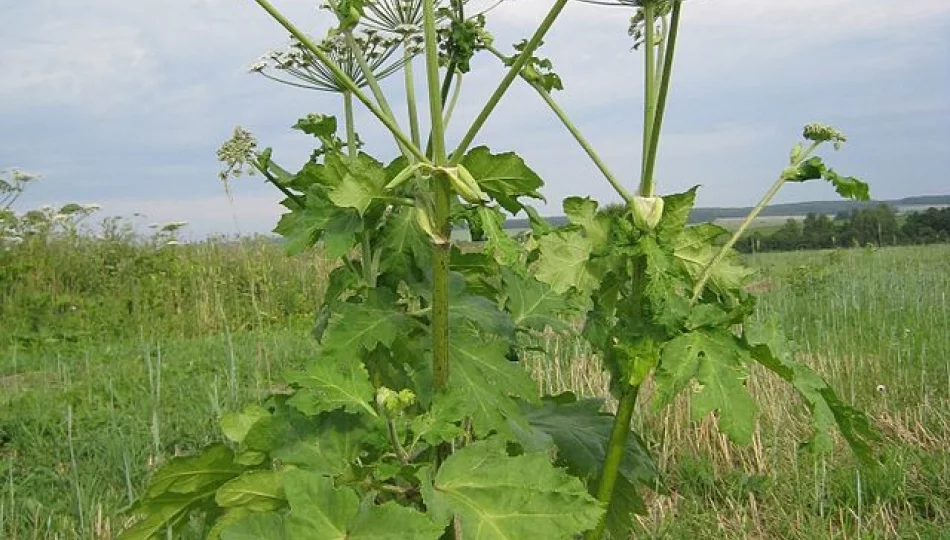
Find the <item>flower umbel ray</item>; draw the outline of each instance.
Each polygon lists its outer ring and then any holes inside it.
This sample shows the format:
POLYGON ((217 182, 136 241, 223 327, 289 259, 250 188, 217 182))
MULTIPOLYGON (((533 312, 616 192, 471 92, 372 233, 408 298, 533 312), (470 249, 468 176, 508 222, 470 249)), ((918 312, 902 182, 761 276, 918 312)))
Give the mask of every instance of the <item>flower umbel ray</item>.
MULTIPOLYGON (((341 93, 346 92, 346 86, 310 51, 294 38, 285 49, 272 51, 265 54, 248 69, 252 72, 257 72, 275 81, 294 86, 322 91, 341 93)), ((354 39, 371 68, 376 79, 380 80, 398 71, 402 67, 404 60, 402 56, 393 56, 402 41, 392 37, 388 37, 373 29, 368 29, 361 33, 354 35, 354 39)), ((367 78, 360 67, 355 54, 348 46, 344 34, 332 32, 317 44, 340 69, 361 88, 368 84, 367 78)))

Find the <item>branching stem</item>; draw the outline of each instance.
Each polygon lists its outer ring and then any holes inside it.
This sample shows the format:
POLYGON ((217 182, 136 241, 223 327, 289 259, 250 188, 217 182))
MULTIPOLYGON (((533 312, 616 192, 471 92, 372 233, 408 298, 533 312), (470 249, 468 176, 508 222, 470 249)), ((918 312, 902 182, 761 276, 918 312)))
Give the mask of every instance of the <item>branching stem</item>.
POLYGON ((451 164, 457 164, 461 159, 503 96, 510 87, 514 80, 520 73, 540 45, 543 38, 556 20, 567 3, 567 0, 556 0, 552 7, 521 53, 514 62, 470 127, 456 149, 452 154, 451 164))
MULTIPOLYGON (((608 182, 623 199, 629 203, 633 196, 625 189, 620 181, 610 170, 593 147, 586 139, 564 110, 558 105, 551 94, 539 84, 529 79, 522 73, 521 77, 535 90, 568 130, 608 182)), ((504 62, 508 59, 499 51, 495 47, 489 46, 487 50, 504 62)))
POLYGON ((368 108, 391 133, 400 145, 422 162, 428 162, 427 158, 405 133, 403 133, 393 118, 384 111, 365 95, 351 78, 334 62, 303 32, 280 12, 267 0, 253 0, 259 5, 274 19, 289 32, 310 52, 316 56, 343 84, 361 102, 368 108))
MULTIPOLYGON (((770 202, 787 181, 783 173, 776 181, 753 209, 746 217, 740 226, 720 249, 714 257, 704 268, 692 291, 691 304, 695 303, 701 294, 704 287, 710 278, 715 268, 725 257, 760 213, 770 202)), ((821 143, 816 141, 806 149, 791 166, 797 166, 805 161, 821 143)))

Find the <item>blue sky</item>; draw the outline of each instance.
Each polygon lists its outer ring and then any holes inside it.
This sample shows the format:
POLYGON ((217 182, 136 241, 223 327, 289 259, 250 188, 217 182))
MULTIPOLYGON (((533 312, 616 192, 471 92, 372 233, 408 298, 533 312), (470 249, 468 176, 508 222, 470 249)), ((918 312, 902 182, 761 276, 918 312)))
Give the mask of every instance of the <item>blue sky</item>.
MULTIPOLYGON (((215 151, 236 125, 246 126, 288 167, 297 167, 309 153, 310 139, 288 127, 309 112, 337 114, 341 105, 335 96, 281 86, 247 72, 247 66, 263 52, 285 44, 285 33, 251 0, 85 0, 32 0, 3 5, 0 53, 0 168, 17 167, 43 175, 18 207, 74 202, 102 204, 102 216, 144 213, 147 221, 189 220, 189 234, 268 232, 281 214, 278 195, 256 177, 237 180, 230 201, 218 180, 215 151)), ((666 194, 701 183, 700 206, 753 205, 780 169, 804 122, 822 121, 837 125, 850 136, 849 144, 826 160, 839 171, 868 180, 877 199, 950 192, 950 3, 945 0, 690 0, 684 10, 683 32, 657 171, 658 189, 666 194)), ((551 32, 541 53, 552 59, 567 88, 555 96, 619 176, 633 186, 639 155, 642 54, 629 50, 628 10, 571 3, 551 32)), ((496 151, 515 150, 546 180, 544 213, 559 214, 560 199, 576 193, 611 202, 617 198, 534 92, 517 83, 478 138, 496 151)), ((552 0, 509 0, 492 13, 488 25, 502 48, 527 36, 545 13, 552 0)), ((496 61, 483 55, 467 79, 449 134, 455 141, 503 74, 496 61)), ((310 0, 278 0, 274 3, 316 36, 329 26, 328 14, 310 0)), ((357 125, 371 152, 386 160, 396 153, 391 143, 361 111, 357 125)), ((835 198, 830 186, 809 183, 784 190, 779 202, 835 198)), ((387 84, 398 93, 398 76, 387 84)))

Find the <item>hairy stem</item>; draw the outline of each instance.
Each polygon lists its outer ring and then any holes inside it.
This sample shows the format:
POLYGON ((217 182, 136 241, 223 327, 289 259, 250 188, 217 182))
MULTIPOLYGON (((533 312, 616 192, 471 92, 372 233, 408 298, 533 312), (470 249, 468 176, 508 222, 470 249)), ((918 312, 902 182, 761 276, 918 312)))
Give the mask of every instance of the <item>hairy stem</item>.
POLYGON ((347 148, 348 154, 350 158, 356 158, 358 150, 356 143, 356 139, 354 113, 352 95, 351 91, 344 91, 344 98, 345 122, 347 148))
POLYGON ((651 0, 646 0, 643 4, 645 35, 644 33, 645 56, 644 83, 644 110, 641 179, 639 190, 639 195, 643 197, 652 197, 654 193, 653 179, 647 175, 647 157, 651 150, 653 126, 657 105, 655 87, 656 82, 655 59, 654 5, 651 0))
POLYGON ((649 150, 646 154, 644 170, 644 176, 652 187, 653 183, 653 177, 657 154, 659 141, 669 90, 676 45, 681 14, 682 0, 677 0, 673 3, 671 20, 668 30, 664 37, 664 58, 662 64, 662 71, 653 123, 651 130, 651 139, 649 145, 649 150))
POLYGON ((287 188, 279 183, 275 177, 270 172, 264 168, 260 167, 255 164, 254 167, 257 171, 261 173, 267 181, 273 185, 286 196, 301 208, 305 208, 305 200, 298 195, 293 193, 287 188))
MULTIPOLYGON (((436 243, 433 255, 432 300, 433 370, 433 385, 437 391, 445 388, 448 384, 449 372, 449 323, 448 319, 449 265, 450 243, 445 241, 436 243)), ((435 18, 434 0, 423 0, 426 70, 431 126, 432 159, 436 166, 443 166, 447 161, 442 113, 443 109, 439 81, 437 41, 435 18)), ((439 235, 447 240, 451 233, 450 215, 451 193, 449 183, 442 173, 437 172, 433 177, 435 201, 433 219, 439 235)))
MULTIPOLYGON (((609 440, 604 466, 598 486, 597 499, 607 505, 611 504, 613 493, 630 430, 630 424, 635 407, 640 386, 627 386, 619 401, 618 407, 609 440)), ((596 528, 588 532, 586 536, 586 540, 601 540, 606 526, 606 514, 596 528)))
POLYGON ((410 128, 410 133, 412 141, 416 146, 420 146, 421 142, 421 138, 416 100, 414 75, 413 68, 413 57, 408 48, 409 40, 407 39, 403 46, 404 62, 404 80, 410 128))
POLYGON ((259 5, 274 19, 289 32, 305 47, 321 61, 343 84, 358 99, 368 108, 391 133, 399 144, 404 146, 406 150, 422 162, 429 163, 428 159, 422 152, 400 128, 393 118, 384 111, 363 93, 352 79, 334 62, 303 32, 298 28, 267 0, 253 0, 259 5))
POLYGON ((530 59, 535 51, 540 45, 543 38, 556 20, 567 3, 567 0, 556 0, 554 4, 538 28, 528 42, 474 121, 464 136, 458 147, 452 154, 452 163, 456 164, 463 156, 505 93, 530 59))

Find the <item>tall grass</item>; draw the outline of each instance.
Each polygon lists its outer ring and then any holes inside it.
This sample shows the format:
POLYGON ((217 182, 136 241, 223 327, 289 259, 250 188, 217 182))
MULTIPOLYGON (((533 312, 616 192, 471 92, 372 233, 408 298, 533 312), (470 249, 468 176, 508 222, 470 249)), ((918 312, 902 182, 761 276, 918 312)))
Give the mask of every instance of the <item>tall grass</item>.
MULTIPOLYGON (((187 453, 218 438, 215 422, 222 412, 257 399, 280 385, 282 371, 312 358, 317 349, 310 335, 314 308, 321 297, 328 267, 318 252, 288 259, 272 242, 212 242, 179 246, 76 236, 23 245, 0 255, 0 538, 111 538, 125 525, 120 510, 134 499, 151 469, 174 455, 187 453)), ((950 313, 950 248, 929 247, 755 256, 754 264, 761 269, 759 315, 778 317, 797 344, 800 356, 827 377, 846 399, 870 411, 886 436, 881 468, 861 472, 843 447, 821 458, 795 450, 808 427, 798 399, 764 373, 755 372, 749 383, 764 407, 754 444, 738 449, 718 435, 711 419, 692 425, 684 400, 660 412, 651 408, 647 390, 635 420, 667 474, 665 487, 649 499, 649 513, 640 520, 642 538, 939 538, 950 526, 950 313)), ((588 346, 576 336, 548 333, 524 352, 524 363, 544 392, 574 391, 586 395, 607 396, 606 380, 588 346)))

